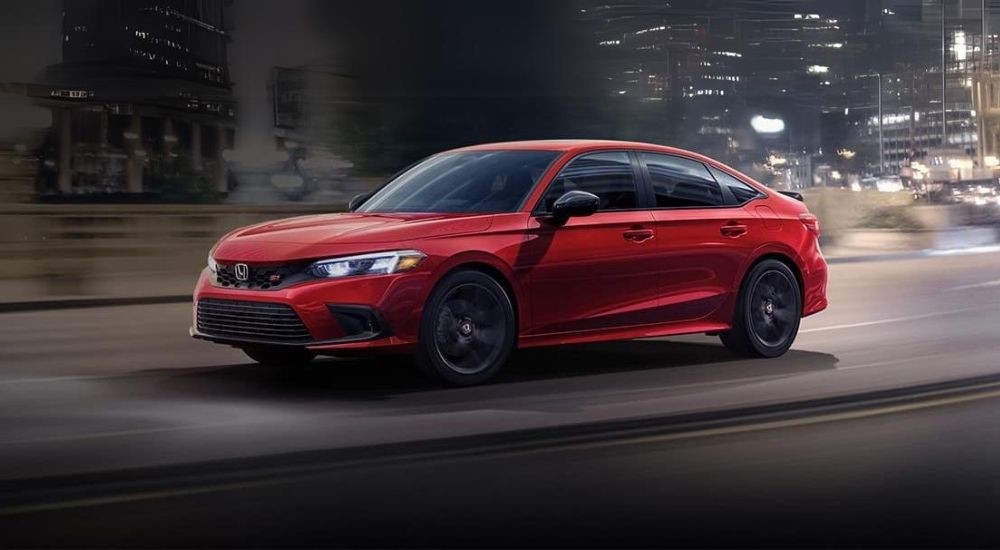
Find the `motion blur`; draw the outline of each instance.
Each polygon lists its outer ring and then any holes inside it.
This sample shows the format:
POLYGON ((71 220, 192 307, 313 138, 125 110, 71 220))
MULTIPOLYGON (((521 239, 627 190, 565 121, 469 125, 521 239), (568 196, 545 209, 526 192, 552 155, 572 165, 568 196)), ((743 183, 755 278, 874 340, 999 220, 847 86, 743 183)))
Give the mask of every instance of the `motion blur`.
MULTIPOLYGON (((0 505, 0 547, 405 546, 996 546, 1000 401, 1000 4, 993 0, 286 0, 11 0, 0 7, 0 505), (324 357, 301 366, 252 364, 238 349, 192 341, 192 288, 214 243, 233 229, 280 218, 336 213, 431 154, 480 143, 569 138, 642 142, 687 149, 718 160, 779 193, 800 199, 819 220, 821 252, 829 264, 829 309, 802 320, 795 343, 783 357, 767 360, 734 357, 712 334, 515 350, 501 373, 484 386, 445 389, 418 376, 406 357, 324 357)), ((413 252, 404 242, 381 251, 413 252)), ((656 240, 672 242, 668 225, 656 240)))

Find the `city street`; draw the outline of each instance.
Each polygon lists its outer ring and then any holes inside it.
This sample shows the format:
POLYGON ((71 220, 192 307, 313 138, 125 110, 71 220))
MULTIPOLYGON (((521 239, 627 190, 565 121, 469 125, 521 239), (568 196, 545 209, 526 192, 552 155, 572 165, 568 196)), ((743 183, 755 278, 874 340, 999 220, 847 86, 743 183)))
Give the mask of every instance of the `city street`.
POLYGON ((289 479, 229 490, 217 486, 245 466, 322 463, 325 457, 308 453, 396 443, 393 453, 421 441, 662 417, 665 424, 687 415, 769 406, 796 408, 796 403, 1000 374, 996 358, 1000 316, 1000 256, 994 253, 831 265, 830 310, 804 321, 793 351, 777 360, 738 360, 706 336, 522 351, 496 383, 477 388, 443 389, 427 385, 402 361, 322 359, 297 372, 268 371, 251 365, 239 351, 187 338, 191 306, 183 304, 4 313, 0 346, 0 477, 8 495, 0 507, 0 530, 10 536, 3 545, 335 544, 466 543, 496 539, 498 546, 529 542, 514 535, 541 536, 540 525, 556 525, 574 509, 594 521, 575 521, 573 533, 548 530, 542 540, 550 544, 617 544, 612 535, 634 527, 635 543, 699 543, 698 529, 708 529, 723 544, 743 544, 759 540, 791 544, 803 529, 819 528, 822 511, 841 504, 867 506, 833 541, 847 545, 871 525, 863 521, 886 491, 909 493, 900 506, 918 516, 913 499, 956 476, 953 491, 974 491, 977 499, 996 498, 996 473, 977 487, 972 472, 996 459, 996 400, 780 429, 719 434, 687 441, 639 441, 599 449, 572 449, 500 460, 461 460, 452 478, 448 460, 427 459, 386 466, 371 464, 380 452, 360 453, 350 467, 326 469, 318 482, 289 479), (85 500, 117 471, 128 484, 180 471, 202 476, 177 495, 140 492, 135 496, 85 500), (807 523, 755 532, 715 531, 709 513, 733 529, 741 506, 752 509, 739 525, 762 518, 758 498, 766 498, 774 522, 803 498, 818 506, 807 523), (413 539, 378 531, 381 494, 392 525, 409 525, 413 539), (309 538, 281 538, 321 516, 337 519, 320 530, 310 523, 309 538), (645 538, 661 513, 671 517, 664 540, 645 538), (604 536, 584 537, 602 516, 609 518, 604 536), (910 486, 916 472, 937 473, 927 486, 910 486), (72 488, 72 495, 32 493, 35 489, 72 488), (643 508, 652 499, 663 498, 663 507, 643 508), (578 475, 590 480, 563 490, 578 475), (222 526, 238 520, 238 533, 222 526), (411 524, 402 519, 419 509, 411 524))

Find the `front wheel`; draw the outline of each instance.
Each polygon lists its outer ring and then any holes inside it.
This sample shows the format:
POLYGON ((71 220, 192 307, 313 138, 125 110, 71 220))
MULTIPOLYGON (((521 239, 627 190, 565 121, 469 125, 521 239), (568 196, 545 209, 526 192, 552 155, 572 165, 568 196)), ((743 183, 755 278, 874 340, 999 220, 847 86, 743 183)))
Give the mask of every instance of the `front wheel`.
POLYGON ((801 316, 801 294, 796 277, 787 265, 777 260, 766 260, 754 266, 744 279, 737 301, 731 330, 721 333, 720 337, 725 347, 740 355, 754 357, 777 357, 783 355, 791 346, 798 332, 801 316))
POLYGON ((431 378, 448 384, 465 386, 482 383, 494 376, 506 362, 516 343, 516 325, 512 301, 503 286, 490 276, 478 271, 462 270, 448 275, 440 281, 431 294, 424 308, 420 326, 417 362, 422 371, 431 378))
POLYGON ((249 346, 241 349, 250 358, 263 366, 275 368, 292 368, 306 365, 316 357, 316 353, 303 349, 291 347, 273 346, 249 346))

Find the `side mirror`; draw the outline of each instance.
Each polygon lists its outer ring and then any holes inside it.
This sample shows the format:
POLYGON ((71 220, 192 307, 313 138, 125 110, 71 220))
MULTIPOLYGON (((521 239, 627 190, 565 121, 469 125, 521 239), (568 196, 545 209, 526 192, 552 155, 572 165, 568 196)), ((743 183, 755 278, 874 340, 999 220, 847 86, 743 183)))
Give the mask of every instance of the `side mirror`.
POLYGON ((349 202, 348 207, 348 211, 353 212, 365 202, 370 197, 371 193, 363 193, 354 196, 349 202))
POLYGON ((568 219, 572 217, 583 217, 592 215, 599 209, 600 201, 599 197, 591 193, 577 190, 567 192, 558 198, 553 205, 550 219, 558 225, 565 224, 568 219))

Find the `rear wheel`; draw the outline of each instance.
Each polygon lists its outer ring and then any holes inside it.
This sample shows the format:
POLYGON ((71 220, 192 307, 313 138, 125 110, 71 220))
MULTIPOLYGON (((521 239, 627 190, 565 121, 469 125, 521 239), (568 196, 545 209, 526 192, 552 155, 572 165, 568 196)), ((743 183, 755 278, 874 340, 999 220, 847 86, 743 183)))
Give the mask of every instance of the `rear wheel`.
POLYGON ((801 317, 801 294, 796 277, 787 265, 777 260, 765 260, 752 268, 743 281, 734 314, 732 329, 720 334, 720 339, 727 348, 740 355, 755 357, 777 357, 789 350, 797 335, 801 317))
POLYGON ((437 285, 426 303, 421 320, 418 347, 417 362, 422 371, 432 379, 454 385, 472 385, 482 383, 494 376, 507 360, 516 343, 516 326, 512 302, 505 289, 493 277, 477 271, 463 270, 448 275, 437 285))
POLYGON ((274 346, 248 346, 241 349, 250 358, 263 366, 277 368, 292 368, 306 365, 316 357, 315 353, 301 348, 274 346))

